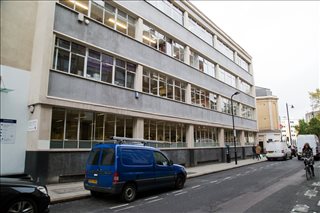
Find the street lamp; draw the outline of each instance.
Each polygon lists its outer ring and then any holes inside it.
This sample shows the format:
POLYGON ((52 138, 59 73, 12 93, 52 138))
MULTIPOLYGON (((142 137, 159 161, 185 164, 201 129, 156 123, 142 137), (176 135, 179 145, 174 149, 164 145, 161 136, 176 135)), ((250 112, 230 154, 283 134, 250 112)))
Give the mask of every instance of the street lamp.
MULTIPOLYGON (((288 107, 288 103, 286 103, 287 116, 288 120, 289 135, 290 145, 292 146, 291 130, 290 122, 289 113, 288 107)), ((292 105, 290 105, 290 108, 294 108, 294 106, 292 105)))
POLYGON ((234 145, 235 159, 235 163, 237 166, 237 156, 236 141, 236 132, 234 122, 234 116, 233 101, 233 96, 240 94, 239 92, 235 92, 231 97, 231 110, 232 116, 233 132, 233 141, 234 145))

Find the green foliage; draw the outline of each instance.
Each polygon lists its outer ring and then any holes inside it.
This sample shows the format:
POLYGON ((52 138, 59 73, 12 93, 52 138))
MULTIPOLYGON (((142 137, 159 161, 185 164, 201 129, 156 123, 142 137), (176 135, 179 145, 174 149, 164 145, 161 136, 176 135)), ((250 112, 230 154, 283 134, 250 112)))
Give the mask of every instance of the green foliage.
POLYGON ((320 139, 320 119, 316 118, 312 118, 309 123, 305 122, 302 118, 302 120, 299 120, 299 125, 295 127, 298 132, 298 134, 314 134, 318 136, 320 139))
POLYGON ((320 109, 320 90, 319 88, 317 89, 313 92, 309 92, 310 98, 312 104, 311 105, 312 109, 315 110, 320 109))

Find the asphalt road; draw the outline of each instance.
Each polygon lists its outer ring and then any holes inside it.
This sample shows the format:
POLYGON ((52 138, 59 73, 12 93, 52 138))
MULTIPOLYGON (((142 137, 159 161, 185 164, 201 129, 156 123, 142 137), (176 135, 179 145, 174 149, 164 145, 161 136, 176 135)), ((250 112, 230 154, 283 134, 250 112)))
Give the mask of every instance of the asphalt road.
POLYGON ((316 162, 316 176, 313 180, 307 181, 304 174, 303 162, 296 159, 285 161, 277 161, 265 162, 190 179, 188 179, 183 190, 175 191, 177 190, 165 189, 141 194, 136 201, 128 204, 119 202, 118 197, 109 195, 102 198, 90 198, 58 204, 51 206, 51 212, 126 212, 148 213, 165 212, 224 212, 233 213, 246 212, 250 213, 257 212, 303 212, 316 213, 320 212, 320 170, 320 161, 316 162))

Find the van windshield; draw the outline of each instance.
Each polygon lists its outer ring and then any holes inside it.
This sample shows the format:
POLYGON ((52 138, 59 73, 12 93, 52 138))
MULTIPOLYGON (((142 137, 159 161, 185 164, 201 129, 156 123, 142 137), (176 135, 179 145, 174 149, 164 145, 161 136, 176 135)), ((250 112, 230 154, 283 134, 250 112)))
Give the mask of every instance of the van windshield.
POLYGON ((100 153, 100 149, 95 149, 91 151, 88 159, 88 164, 91 165, 98 165, 99 161, 100 153))

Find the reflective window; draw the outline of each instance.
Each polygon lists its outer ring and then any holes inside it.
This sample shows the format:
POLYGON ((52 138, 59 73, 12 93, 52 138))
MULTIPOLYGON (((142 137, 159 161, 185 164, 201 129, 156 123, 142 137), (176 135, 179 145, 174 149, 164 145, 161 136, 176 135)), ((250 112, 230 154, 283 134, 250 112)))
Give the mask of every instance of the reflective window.
POLYGON ((206 42, 210 45, 213 46, 213 38, 211 33, 210 33, 199 24, 190 17, 189 18, 188 29, 200 38, 206 42))
POLYGON ((176 6, 171 2, 167 0, 160 1, 148 0, 147 2, 151 4, 158 9, 176 21, 180 24, 183 25, 183 12, 176 6))
POLYGON ((220 66, 219 71, 219 80, 220 80, 229 85, 233 87, 236 87, 236 77, 228 72, 222 68, 220 66))
POLYGON ((247 62, 239 56, 237 55, 235 59, 235 61, 238 65, 244 69, 244 70, 249 71, 249 66, 248 62, 247 62))
POLYGON ((88 15, 88 12, 89 4, 88 0, 71 0, 73 1, 67 0, 59 0, 59 2, 70 8, 75 10, 86 15, 88 15))
POLYGON ((196 52, 192 50, 190 52, 190 65, 199 70, 213 77, 215 77, 215 67, 214 63, 213 63, 202 57, 196 52))
POLYGON ((217 50, 218 50, 227 57, 231 60, 233 61, 233 50, 230 48, 224 43, 218 39, 217 40, 217 46, 216 44, 217 50))
POLYGON ((192 86, 191 89, 191 100, 192 104, 207 108, 210 108, 209 96, 209 92, 205 90, 192 86))
POLYGON ((219 146, 217 128, 205 126, 194 126, 194 137, 195 147, 200 147, 215 146, 219 146))

